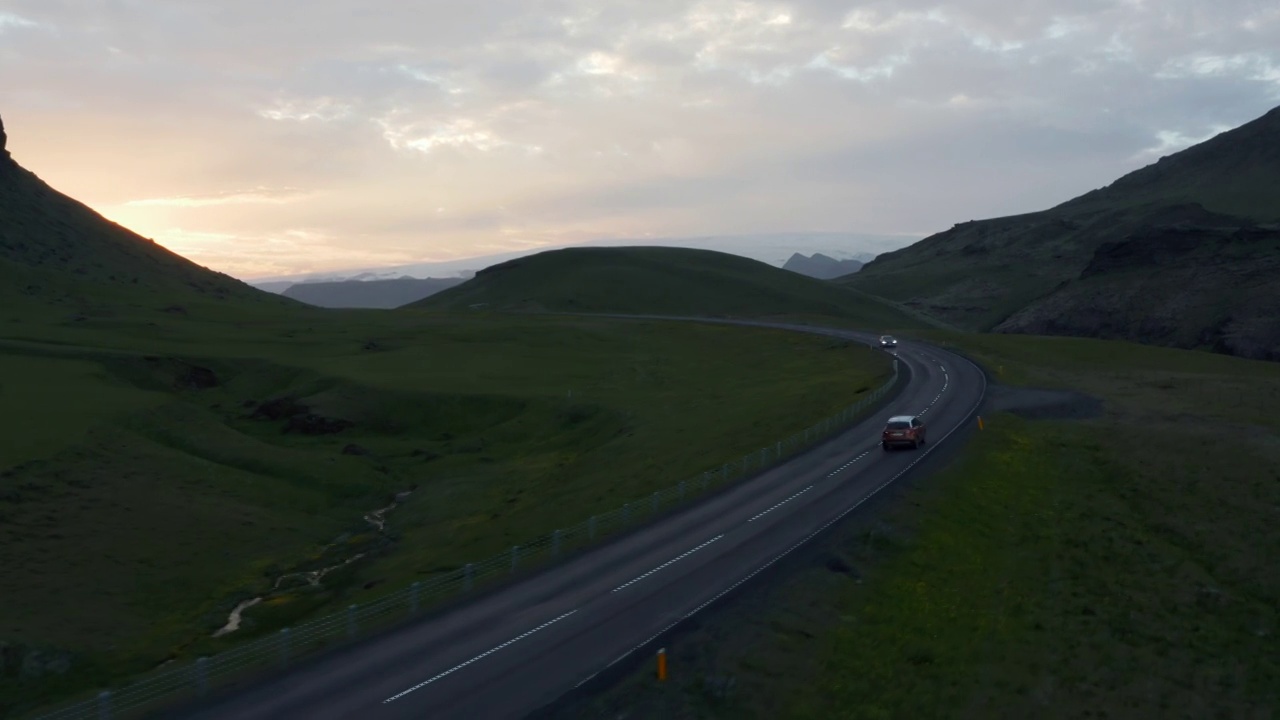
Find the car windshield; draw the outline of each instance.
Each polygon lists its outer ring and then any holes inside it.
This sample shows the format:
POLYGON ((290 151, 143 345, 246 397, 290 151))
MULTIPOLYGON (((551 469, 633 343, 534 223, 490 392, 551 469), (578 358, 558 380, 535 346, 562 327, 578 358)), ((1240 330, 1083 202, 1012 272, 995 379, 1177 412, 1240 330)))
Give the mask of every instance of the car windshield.
POLYGON ((907 429, 909 427, 909 423, 905 421, 893 421, 888 423, 887 428, 893 430, 907 429))
POLYGON ((888 341, 892 341, 895 339, 891 336, 884 336, 881 340, 888 341))

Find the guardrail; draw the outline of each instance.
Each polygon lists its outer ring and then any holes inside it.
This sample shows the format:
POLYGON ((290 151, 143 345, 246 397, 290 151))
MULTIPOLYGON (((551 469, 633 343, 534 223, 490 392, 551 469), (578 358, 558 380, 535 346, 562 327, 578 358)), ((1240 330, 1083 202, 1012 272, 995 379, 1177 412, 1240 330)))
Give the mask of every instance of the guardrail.
POLYGON ((797 433, 711 470, 565 528, 561 528, 495 556, 419 581, 362 605, 356 605, 250 641, 226 651, 153 672, 95 696, 34 717, 38 720, 109 720, 132 717, 163 705, 197 701, 215 686, 258 673, 277 672, 305 657, 394 628, 434 607, 484 587, 492 587, 562 559, 569 551, 582 550, 715 490, 769 468, 837 434, 866 416, 909 375, 900 371, 895 357, 892 378, 854 403, 797 433))

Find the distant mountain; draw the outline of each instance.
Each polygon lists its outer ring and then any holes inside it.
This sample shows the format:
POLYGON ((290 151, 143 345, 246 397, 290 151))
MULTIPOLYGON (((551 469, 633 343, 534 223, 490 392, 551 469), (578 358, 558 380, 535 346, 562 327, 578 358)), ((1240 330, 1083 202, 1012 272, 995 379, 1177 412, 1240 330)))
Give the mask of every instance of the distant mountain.
POLYGON ((781 266, 792 253, 818 251, 839 260, 851 259, 868 261, 881 252, 901 248, 912 240, 899 236, 846 233, 800 232, 744 235, 617 239, 600 239, 575 245, 553 245, 459 260, 417 263, 378 268, 363 268, 256 279, 252 281, 253 286, 273 291, 302 282, 335 281, 354 279, 392 279, 405 276, 420 278, 433 277, 469 277, 478 271, 506 261, 547 251, 572 247, 678 247, 709 250, 733 254, 781 266))
POLYGON ((1109 185, 1042 212, 960 224, 903 249, 881 255, 841 283, 889 299, 964 328, 999 332, 1089 336, 1210 350, 1253 358, 1280 360, 1280 226, 1280 111, 1279 107, 1246 124, 1131 173, 1109 185))
POLYGON ((408 307, 417 309, 633 313, 750 317, 840 316, 873 328, 912 328, 920 323, 890 305, 856 292, 743 257, 714 251, 661 247, 620 247, 616 248, 572 248, 545 252, 505 262, 481 271, 471 280, 408 307))
POLYGON ((783 269, 795 272, 818 279, 828 280, 854 273, 861 269, 864 264, 862 261, 854 259, 838 260, 822 253, 815 253, 811 256, 807 257, 799 253, 794 253, 783 266, 783 269))
POLYGON ((21 313, 53 311, 77 318, 109 315, 123 306, 171 312, 192 302, 236 303, 266 303, 278 306, 290 303, 228 276, 200 266, 108 220, 81 203, 58 192, 13 160, 7 146, 8 139, 0 120, 0 308, 21 313))
POLYGON ((374 308, 391 309, 417 301, 464 282, 463 278, 433 278, 423 279, 404 277, 388 280, 350 280, 335 282, 305 282, 292 285, 283 291, 282 295, 316 306, 331 308, 374 308))

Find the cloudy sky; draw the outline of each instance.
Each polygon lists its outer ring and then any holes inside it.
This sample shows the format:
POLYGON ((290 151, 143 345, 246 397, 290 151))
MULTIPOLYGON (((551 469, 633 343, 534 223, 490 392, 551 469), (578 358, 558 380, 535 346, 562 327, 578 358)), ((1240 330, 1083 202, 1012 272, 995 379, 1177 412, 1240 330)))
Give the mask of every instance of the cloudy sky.
POLYGON ((738 1, 438 0, 0 0, 0 108, 15 159, 54 185, 112 218, 208 266, 245 278, 461 257, 600 238, 836 230, 921 237, 960 221, 1039 209, 1107 183, 1123 173, 1280 105, 1280 5, 1272 0, 993 0, 862 2, 854 0, 738 1))

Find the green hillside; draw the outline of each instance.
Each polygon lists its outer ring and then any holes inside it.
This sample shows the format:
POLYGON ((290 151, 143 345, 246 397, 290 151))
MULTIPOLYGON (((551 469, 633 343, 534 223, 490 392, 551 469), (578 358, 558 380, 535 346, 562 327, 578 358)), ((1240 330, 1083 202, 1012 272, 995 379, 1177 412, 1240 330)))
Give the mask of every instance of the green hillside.
POLYGON ((963 328, 982 331, 1088 336, 1210 350, 1259 359, 1280 359, 1280 296, 1271 289, 1280 285, 1280 129, 1279 108, 1254 121, 1128 175, 1109 186, 1042 212, 959 224, 908 247, 879 256, 859 272, 836 282, 891 300, 963 328))
POLYGON ((0 135, 0 251, 0 314, 29 319, 36 317, 86 317, 107 316, 134 308, 154 313, 175 312, 189 304, 217 306, 253 304, 283 308, 295 304, 198 265, 106 219, 88 207, 52 189, 37 176, 14 162, 4 145, 7 138, 0 135))
POLYGON ((618 313, 749 317, 822 316, 843 318, 869 328, 919 326, 918 322, 894 307, 840 287, 739 256, 712 251, 661 247, 625 247, 617 248, 572 248, 545 252, 489 267, 467 282, 407 307, 420 309, 463 310, 473 307, 500 311, 618 313))
POLYGON ((1184 203, 1198 203, 1210 212, 1235 216, 1259 223, 1280 222, 1280 143, 1276 140, 1280 129, 1280 106, 1257 119, 1128 174, 1108 186, 1091 192, 1058 206, 1055 210, 1072 213, 1146 204, 1173 205, 1184 203))

